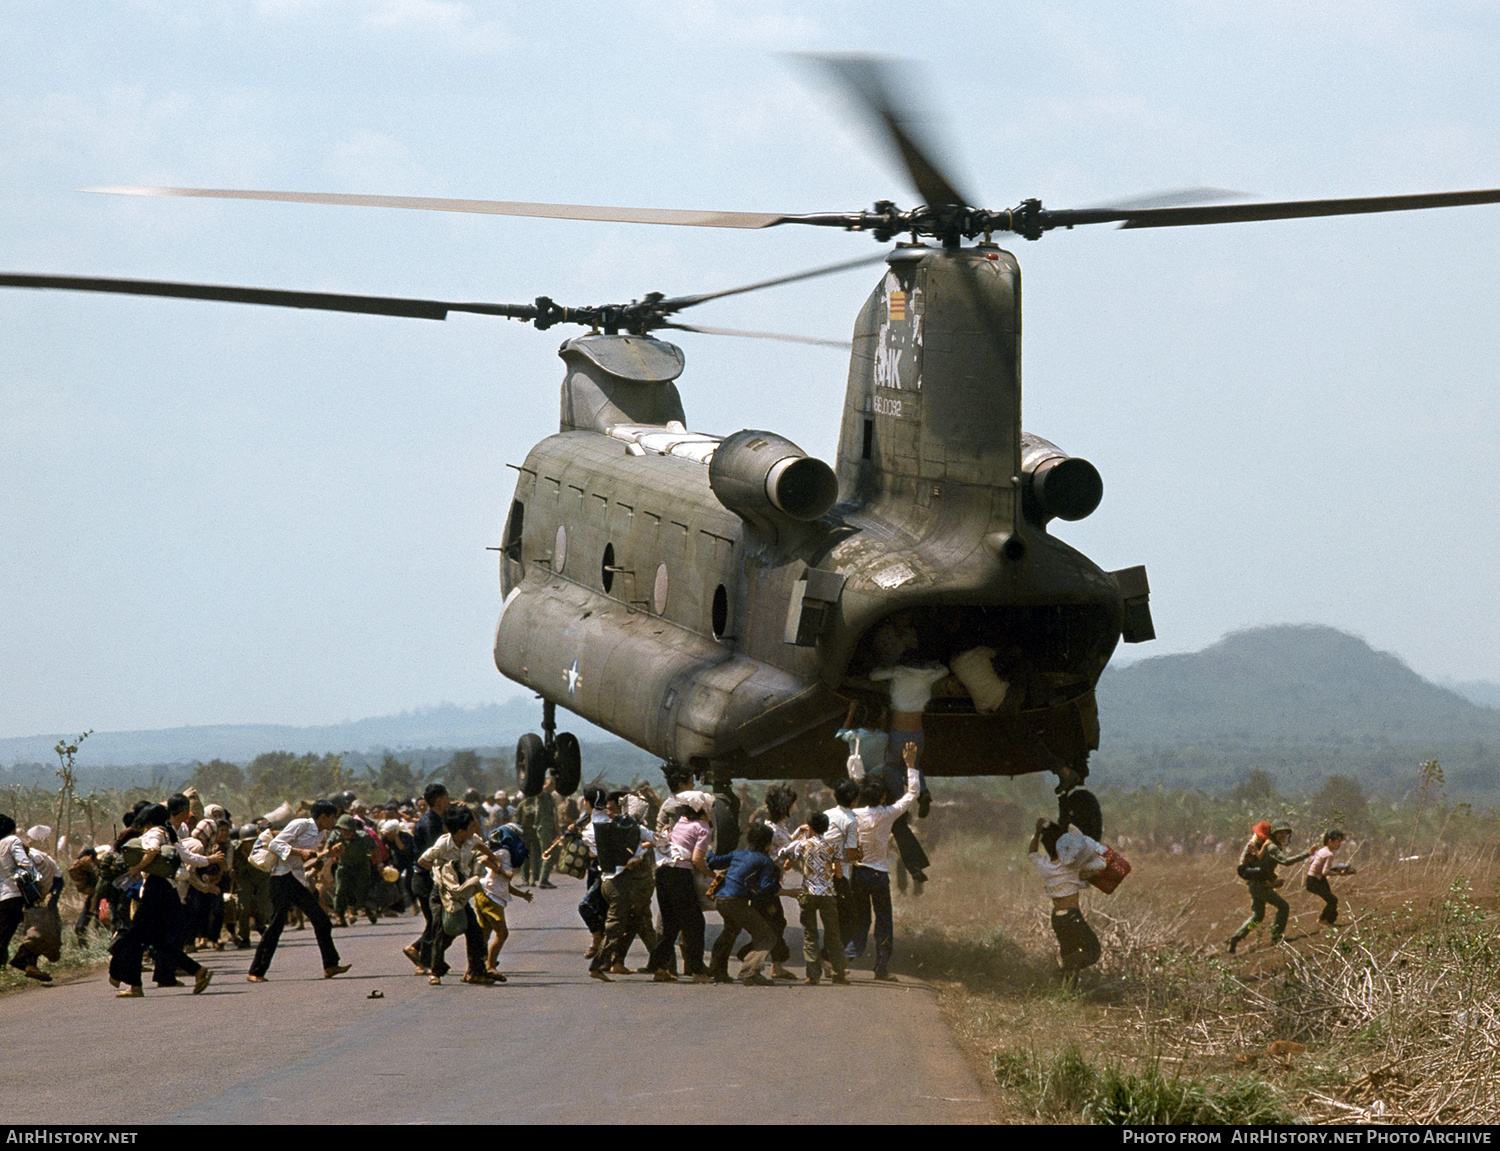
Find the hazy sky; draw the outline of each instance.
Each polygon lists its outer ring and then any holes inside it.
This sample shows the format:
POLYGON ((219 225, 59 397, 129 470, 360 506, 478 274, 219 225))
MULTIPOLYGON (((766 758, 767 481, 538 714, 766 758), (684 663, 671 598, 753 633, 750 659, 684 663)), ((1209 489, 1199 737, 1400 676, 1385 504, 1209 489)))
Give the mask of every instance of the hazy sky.
MULTIPOLYGON (((779 53, 798 50, 876 50, 922 60, 957 171, 983 205, 1005 208, 1030 195, 1065 208, 1201 184, 1284 198, 1500 187, 1500 5, 1388 3, 931 4, 742 2, 534 4, 447 0, 97 0, 87 5, 37 5, 0 2, 0 268, 461 299, 595 303, 713 289, 876 250, 870 238, 808 229, 745 233, 249 203, 122 199, 75 192, 86 185, 161 183, 798 212, 853 209, 912 192, 841 106, 779 53)), ((559 332, 474 316, 438 323, 207 304, 0 290, 0 735, 221 722, 323 723, 445 701, 472 704, 515 695, 489 657, 499 598, 494 556, 514 472, 533 442, 556 429, 559 332)), ((1059 532, 1107 568, 1148 564, 1159 640, 1131 655, 1195 649, 1240 626, 1313 620, 1353 631, 1431 675, 1500 679, 1500 397, 1500 206, 1381 217, 1135 232, 1099 227, 1014 243, 1025 277, 1027 427, 1098 464, 1107 494, 1094 518, 1059 532)), ((829 458, 848 366, 838 351, 685 335, 684 399, 695 430, 770 427, 829 458)), ((700 322, 844 337, 878 270, 705 306, 700 322)))

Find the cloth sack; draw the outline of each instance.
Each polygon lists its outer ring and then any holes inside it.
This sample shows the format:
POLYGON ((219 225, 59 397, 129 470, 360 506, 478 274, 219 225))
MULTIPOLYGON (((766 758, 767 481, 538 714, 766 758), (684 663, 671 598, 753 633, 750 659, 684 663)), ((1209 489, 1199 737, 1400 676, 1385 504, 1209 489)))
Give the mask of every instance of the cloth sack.
POLYGON ((250 863, 258 869, 267 873, 273 872, 276 866, 281 860, 269 847, 277 832, 269 829, 258 834, 249 856, 250 863))
POLYGON ((996 653, 994 649, 986 647, 976 647, 957 656, 949 662, 950 669, 968 691, 977 711, 984 713, 991 713, 997 710, 1005 700, 1009 685, 996 674, 992 661, 996 653))
POLYGON ((715 910, 715 902, 709 890, 714 884, 717 873, 704 874, 694 869, 692 873, 695 891, 700 910, 707 912, 715 910))
POLYGON ((861 740, 856 736, 854 749, 846 760, 846 770, 849 778, 857 782, 864 782, 866 770, 861 753, 861 740))
MULTIPOLYGON (((145 874, 166 879, 174 879, 179 867, 179 858, 176 848, 171 845, 163 845, 155 858, 144 870, 145 874)), ((132 838, 123 845, 121 853, 128 868, 136 867, 146 855, 139 838, 132 838)))

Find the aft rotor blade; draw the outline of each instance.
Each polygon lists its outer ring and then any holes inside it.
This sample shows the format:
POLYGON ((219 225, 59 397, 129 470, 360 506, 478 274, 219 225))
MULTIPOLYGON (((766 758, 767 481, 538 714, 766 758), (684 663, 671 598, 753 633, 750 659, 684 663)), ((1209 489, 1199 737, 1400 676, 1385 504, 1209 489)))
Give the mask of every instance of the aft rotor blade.
POLYGON ((1123 228, 1172 227, 1419 210, 1443 207, 1500 203, 1500 189, 1422 194, 1201 206, 1135 210, 1107 209, 1046 210, 1046 227, 1051 228, 1118 221, 1123 228))
POLYGON ((453 302, 387 297, 305 292, 159 281, 0 273, 0 287, 68 290, 253 304, 317 310, 442 320, 452 311, 486 314, 518 319, 533 319, 539 311, 535 306, 453 302))
POLYGON ((163 187, 98 187, 82 191, 122 195, 163 196, 269 201, 404 209, 609 222, 750 229, 766 228, 788 220, 784 214, 679 209, 661 209, 378 195, 163 187))
POLYGON ((766 339, 843 349, 847 351, 852 347, 850 341, 806 336, 791 334, 691 325, 669 322, 658 326, 661 327, 696 333, 766 339))
POLYGON ((887 254, 883 253, 841 262, 805 271, 719 291, 665 299, 659 302, 659 307, 665 312, 674 312, 712 300, 841 272, 884 262, 887 254))
POLYGON ((800 58, 810 61, 825 70, 851 95, 863 111, 879 125, 904 165, 917 191, 927 206, 966 205, 973 202, 960 192, 933 157, 937 151, 928 133, 918 126, 910 111, 904 110, 898 91, 909 99, 912 86, 909 81, 903 81, 894 62, 878 57, 855 54, 799 54, 800 58))

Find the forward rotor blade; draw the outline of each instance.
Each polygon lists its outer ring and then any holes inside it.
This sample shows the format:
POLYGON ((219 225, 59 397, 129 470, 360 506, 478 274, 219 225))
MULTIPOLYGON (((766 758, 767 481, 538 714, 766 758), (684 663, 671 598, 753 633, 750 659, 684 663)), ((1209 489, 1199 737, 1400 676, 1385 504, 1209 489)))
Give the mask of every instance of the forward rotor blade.
POLYGON ((1060 227, 1118 221, 1123 228, 1170 227, 1406 211, 1445 207, 1500 203, 1500 189, 1388 196, 1132 210, 1092 209, 1066 210, 1046 210, 1047 227, 1060 227))
POLYGON ((1193 187, 1189 188, 1174 189, 1091 206, 1096 209, 1120 211, 1133 211, 1147 209, 1207 204, 1225 200, 1246 198, 1247 193, 1214 187, 1193 187))
POLYGON ((664 312, 675 312, 712 300, 841 272, 884 262, 887 255, 883 252, 878 254, 855 259, 737 287, 708 293, 669 298, 660 301, 659 306, 664 312))
POLYGON ((912 84, 900 76, 894 62, 878 57, 854 54, 796 54, 800 58, 815 64, 836 80, 854 99, 860 108, 879 125, 904 165, 913 184, 927 206, 966 205, 972 202, 962 194, 933 158, 936 149, 928 133, 918 126, 911 111, 904 110, 896 92, 910 97, 912 84))
POLYGON ((696 333, 765 339, 836 348, 848 351, 852 346, 850 342, 825 338, 805 336, 791 334, 691 325, 669 322, 659 326, 666 328, 696 333))
POLYGON ((435 211, 611 222, 749 229, 767 228, 787 220, 783 214, 640 208, 377 195, 163 187, 101 187, 81 189, 88 192, 122 195, 192 197, 411 209, 435 211))
POLYGON ((535 306, 452 302, 389 297, 350 295, 157 281, 0 273, 0 287, 68 290, 253 304, 305 309, 442 320, 452 311, 484 314, 531 320, 538 313, 535 306))

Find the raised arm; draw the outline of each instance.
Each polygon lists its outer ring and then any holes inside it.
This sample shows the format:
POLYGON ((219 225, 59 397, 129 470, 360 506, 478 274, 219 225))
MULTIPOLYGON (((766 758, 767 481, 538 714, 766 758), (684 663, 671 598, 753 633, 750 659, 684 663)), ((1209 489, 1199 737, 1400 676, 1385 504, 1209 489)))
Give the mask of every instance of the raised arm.
POLYGON ((907 787, 903 795, 892 806, 898 815, 903 814, 916 803, 919 791, 919 774, 915 766, 918 752, 915 743, 908 743, 903 750, 903 754, 907 769, 907 787))

